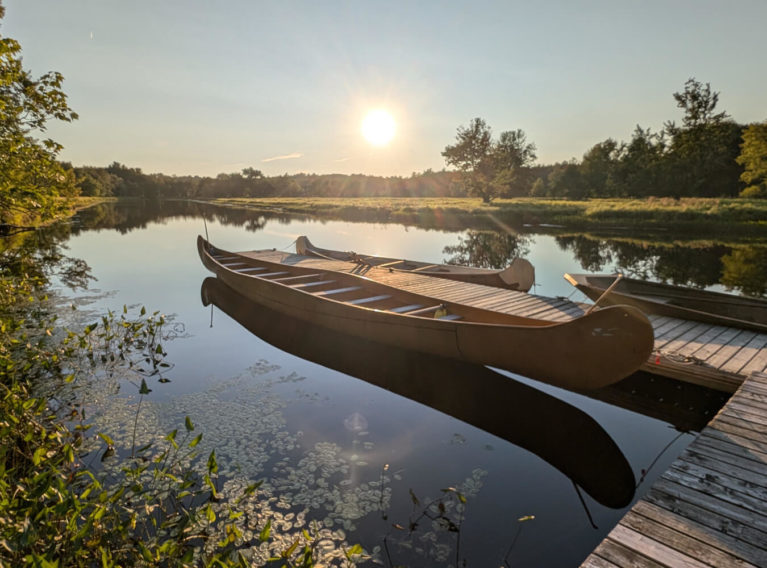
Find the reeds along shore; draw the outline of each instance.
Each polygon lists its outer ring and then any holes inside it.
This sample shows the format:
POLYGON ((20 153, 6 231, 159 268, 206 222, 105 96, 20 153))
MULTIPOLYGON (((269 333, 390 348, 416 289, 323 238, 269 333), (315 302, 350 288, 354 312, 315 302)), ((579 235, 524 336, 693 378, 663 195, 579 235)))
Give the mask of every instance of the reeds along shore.
POLYGON ((576 201, 524 198, 495 200, 489 205, 476 198, 309 198, 221 198, 210 201, 215 204, 350 220, 384 221, 417 224, 433 219, 445 224, 474 228, 498 228, 499 222, 520 225, 557 224, 575 228, 621 225, 664 226, 677 229, 684 228, 719 226, 723 231, 764 229, 767 217, 767 200, 753 200, 738 198, 699 198, 591 199, 576 201))

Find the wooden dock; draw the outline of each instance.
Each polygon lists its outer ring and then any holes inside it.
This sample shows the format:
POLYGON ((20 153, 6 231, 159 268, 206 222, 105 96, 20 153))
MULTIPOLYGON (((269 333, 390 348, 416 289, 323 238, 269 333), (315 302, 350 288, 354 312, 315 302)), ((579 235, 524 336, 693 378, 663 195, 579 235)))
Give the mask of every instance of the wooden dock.
POLYGON ((727 567, 767 567, 767 374, 753 372, 704 430, 634 506, 582 564, 586 568, 690 567, 694 568, 727 567))
MULTIPOLYGON (((649 316, 655 335, 655 348, 653 354, 643 367, 644 371, 727 392, 734 392, 748 375, 754 372, 767 372, 767 334, 661 316, 649 316)), ((575 302, 565 298, 553 298, 504 289, 437 278, 420 274, 371 267, 349 262, 306 257, 279 251, 247 253, 276 262, 306 266, 318 270, 331 270, 349 272, 409 291, 442 300, 523 316, 555 321, 565 321, 582 315, 591 304, 575 302)))

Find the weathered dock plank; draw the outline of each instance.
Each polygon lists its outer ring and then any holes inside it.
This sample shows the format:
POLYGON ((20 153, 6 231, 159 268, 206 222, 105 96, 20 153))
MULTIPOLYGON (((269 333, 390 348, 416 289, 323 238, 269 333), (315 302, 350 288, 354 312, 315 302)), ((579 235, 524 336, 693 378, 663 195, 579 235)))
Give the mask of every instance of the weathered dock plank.
POLYGON ((646 565, 647 558, 661 567, 694 566, 721 567, 767 567, 767 420, 760 410, 767 405, 767 374, 755 373, 748 378, 703 431, 623 518, 584 562, 581 566, 599 566, 604 559, 621 568, 646 565), (620 555, 612 554, 619 549, 620 555))

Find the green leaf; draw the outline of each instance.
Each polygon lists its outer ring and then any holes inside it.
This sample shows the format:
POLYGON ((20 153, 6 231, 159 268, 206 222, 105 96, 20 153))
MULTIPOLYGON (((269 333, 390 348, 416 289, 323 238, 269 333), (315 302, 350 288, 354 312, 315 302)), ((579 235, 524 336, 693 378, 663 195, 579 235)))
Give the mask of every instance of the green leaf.
POLYGON ((110 446, 114 446, 115 445, 113 439, 111 439, 111 437, 106 434, 102 433, 98 433, 98 436, 103 440, 110 446))
POLYGON ((201 440, 203 436, 202 432, 192 440, 188 445, 189 448, 193 448, 197 446, 201 440))
POLYGON ((34 465, 36 466, 40 464, 46 452, 46 448, 43 446, 41 446, 34 452, 32 460, 34 465))
POLYGON ((291 557, 295 551, 299 544, 299 540, 297 538, 290 547, 281 553, 282 557, 287 559, 291 557))
POLYGON ((216 488, 208 474, 207 473, 204 477, 204 481, 205 483, 209 488, 214 499, 217 499, 217 492, 216 488))
POLYGON ((345 551, 345 556, 346 556, 348 560, 352 560, 352 557, 355 556, 359 555, 363 553, 363 549, 361 545, 357 544, 355 544, 349 549, 345 551))
POLYGON ((194 426, 189 416, 185 416, 185 426, 187 431, 190 432, 194 430, 194 426))
POLYGON ((138 545, 141 553, 144 560, 151 563, 153 559, 152 555, 148 548, 140 541, 138 541, 138 545))
POLYGON ((146 381, 143 377, 142 380, 141 385, 139 390, 139 394, 144 395, 148 394, 152 392, 152 390, 148 388, 146 381))
POLYGON ((174 430, 166 436, 166 440, 170 442, 174 448, 174 449, 178 449, 178 445, 175 440, 178 430, 174 430))
POLYGON ((267 523, 263 529, 261 531, 259 535, 259 541, 261 542, 265 542, 269 539, 271 528, 272 521, 270 518, 267 522, 267 523))
POLYGON ((212 450, 209 456, 207 463, 208 473, 218 473, 218 467, 215 455, 215 450, 212 450))

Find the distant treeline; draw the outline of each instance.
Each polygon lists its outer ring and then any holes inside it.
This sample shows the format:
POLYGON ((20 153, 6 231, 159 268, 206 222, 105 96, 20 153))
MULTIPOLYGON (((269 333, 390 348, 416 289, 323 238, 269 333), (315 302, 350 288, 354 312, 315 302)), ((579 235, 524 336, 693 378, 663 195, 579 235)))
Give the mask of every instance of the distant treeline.
POLYGON ((301 174, 267 177, 257 170, 248 167, 241 172, 219 174, 215 178, 195 176, 170 176, 162 174, 143 174, 140 168, 131 168, 116 162, 105 168, 95 167, 74 167, 74 174, 83 196, 103 196, 157 198, 178 198, 203 199, 225 197, 299 197, 304 196, 325 197, 421 197, 462 196, 466 195, 458 174, 446 171, 438 172, 429 171, 409 177, 381 177, 356 174, 351 175, 335 174, 325 175, 301 174))
POLYGON ((536 145, 528 143, 522 130, 501 133, 499 142, 492 142, 490 129, 482 119, 475 119, 468 128, 459 128, 458 144, 447 147, 443 154, 449 164, 458 166, 460 171, 427 171, 406 177, 384 177, 334 174, 330 175, 301 174, 267 177, 252 167, 233 173, 222 173, 215 177, 177 176, 144 173, 116 162, 107 167, 71 167, 82 195, 157 198, 284 197, 459 197, 478 194, 485 200, 526 196, 577 199, 592 197, 767 197, 767 121, 748 125, 738 124, 724 112, 715 112, 719 93, 712 92, 709 85, 689 79, 683 92, 674 93, 677 107, 685 111, 681 126, 669 120, 659 132, 637 126, 629 142, 608 139, 596 144, 585 153, 582 159, 548 165, 533 165, 536 145))
MULTIPOLYGON (((496 197, 509 198, 525 196, 576 199, 591 197, 737 197, 767 197, 757 185, 754 191, 743 191, 748 187, 741 179, 744 168, 735 161, 741 153, 742 137, 747 126, 728 121, 700 130, 711 143, 693 147, 684 140, 670 137, 666 131, 654 134, 638 126, 630 142, 619 142, 609 139, 592 147, 581 160, 526 168, 496 197)), ((301 174, 267 177, 250 167, 240 172, 220 174, 214 177, 152 175, 116 162, 107 167, 73 167, 77 183, 83 196, 203 199, 225 197, 461 197, 469 195, 459 172, 429 170, 406 177, 382 177, 357 174, 301 174)))

